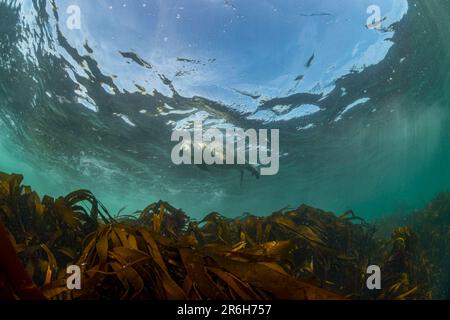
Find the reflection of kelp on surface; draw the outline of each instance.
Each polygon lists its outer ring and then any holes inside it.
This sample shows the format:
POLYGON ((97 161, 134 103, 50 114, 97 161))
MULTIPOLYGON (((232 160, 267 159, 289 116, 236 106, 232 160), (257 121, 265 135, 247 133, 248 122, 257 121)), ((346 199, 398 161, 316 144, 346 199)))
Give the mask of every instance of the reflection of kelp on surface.
MULTIPOLYGON (((57 199, 45 197, 41 200, 30 188, 21 185, 22 176, 0 174, 0 216, 10 233, 10 238, 27 271, 48 298, 61 299, 324 299, 354 298, 415 299, 430 298, 430 274, 429 265, 414 233, 409 228, 401 228, 395 231, 390 241, 376 240, 373 228, 350 212, 338 217, 330 213, 304 206, 295 210, 285 209, 265 218, 248 215, 235 219, 227 219, 214 212, 200 222, 190 220, 184 213, 164 202, 154 203, 135 216, 111 217, 103 206, 87 191, 79 191, 57 199), (383 290, 374 292, 366 289, 366 267, 372 264, 379 264, 383 271, 383 290), (76 264, 82 267, 82 290, 69 291, 66 287, 66 266, 76 264)), ((0 254, 0 273, 8 258, 0 254)))

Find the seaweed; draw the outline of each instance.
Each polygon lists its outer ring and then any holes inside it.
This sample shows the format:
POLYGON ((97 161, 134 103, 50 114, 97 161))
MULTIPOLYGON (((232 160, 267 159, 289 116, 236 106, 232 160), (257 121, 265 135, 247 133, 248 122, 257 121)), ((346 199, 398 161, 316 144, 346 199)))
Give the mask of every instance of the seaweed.
POLYGON ((432 274, 434 277, 429 277, 428 282, 431 289, 433 298, 438 299, 450 299, 450 250, 450 193, 441 193, 434 198, 425 208, 406 214, 392 214, 379 221, 378 224, 386 226, 387 230, 393 226, 401 224, 408 227, 410 231, 414 230, 414 246, 425 252, 426 256, 422 257, 422 262, 428 270, 428 274, 432 274))
MULTIPOLYGON (((0 173, 0 219, 6 227, 4 232, 23 264, 26 276, 31 277, 46 299, 72 300, 99 299, 120 300, 141 299, 236 300, 259 300, 282 299, 296 300, 327 299, 432 299, 433 269, 429 259, 436 259, 436 254, 423 247, 417 233, 406 227, 397 228, 390 239, 376 237, 376 228, 357 216, 351 211, 338 215, 304 205, 294 209, 286 208, 265 217, 249 214, 232 219, 213 212, 200 221, 192 219, 184 212, 163 201, 157 202, 134 214, 111 216, 105 207, 88 190, 81 190, 56 199, 46 196, 42 199, 29 187, 22 185, 23 176, 0 173), (366 285, 367 267, 373 263, 383 267, 383 288, 379 291, 369 291, 366 285), (66 268, 70 265, 81 266, 83 284, 81 290, 69 290, 66 285, 66 268)), ((18 291, 3 280, 8 275, 1 266, 12 259, 0 255, 0 290, 18 291)), ((12 294, 11 298, 23 298, 18 294, 12 294)))

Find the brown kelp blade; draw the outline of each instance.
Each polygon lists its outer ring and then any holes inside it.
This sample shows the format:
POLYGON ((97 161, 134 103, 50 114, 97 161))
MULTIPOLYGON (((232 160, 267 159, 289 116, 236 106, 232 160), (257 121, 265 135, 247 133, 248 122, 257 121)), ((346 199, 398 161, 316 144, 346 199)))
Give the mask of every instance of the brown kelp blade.
MULTIPOLYGON (((428 258, 447 257, 443 252, 448 248, 448 234, 442 234, 419 232, 420 236, 430 240, 441 254, 429 249, 426 254, 416 233, 410 228, 397 228, 390 239, 377 238, 374 228, 350 211, 340 216, 303 205, 296 209, 284 209, 266 217, 250 215, 232 219, 213 212, 200 222, 191 219, 182 211, 163 201, 152 204, 134 215, 111 216, 106 208, 88 190, 81 190, 57 199, 46 197, 42 199, 28 187, 22 185, 22 176, 0 173, 0 219, 6 226, 3 237, 7 236, 16 252, 9 251, 10 259, 0 254, 0 265, 21 260, 26 271, 13 277, 31 277, 49 299, 232 299, 236 300, 303 299, 413 299, 431 298, 432 268, 428 258), (383 290, 374 293, 366 288, 366 267, 371 264, 377 264, 383 268, 383 290), (66 266, 75 264, 82 268, 82 290, 68 290, 66 284, 66 266)), ((431 205, 424 214, 415 218, 415 227, 425 224, 429 231, 436 219, 448 231, 450 222, 445 213, 450 211, 450 197, 441 196, 438 205, 431 205)), ((5 287, 5 296, 21 297, 14 284, 4 285, 10 273, 0 272, 0 286, 5 287)), ((30 286, 38 297, 40 292, 29 279, 30 286)))

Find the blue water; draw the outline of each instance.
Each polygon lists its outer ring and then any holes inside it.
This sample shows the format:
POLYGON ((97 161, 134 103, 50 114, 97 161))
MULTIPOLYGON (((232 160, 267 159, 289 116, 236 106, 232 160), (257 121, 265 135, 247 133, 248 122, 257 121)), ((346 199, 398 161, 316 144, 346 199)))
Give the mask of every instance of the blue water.
POLYGON ((449 70, 449 34, 450 2, 446 0, 377 0, 382 18, 381 29, 367 29, 369 0, 241 1, 226 0, 152 1, 86 0, 70 1, 79 9, 80 27, 73 29, 73 12, 66 1, 0 0, 0 171, 24 173, 26 182, 42 194, 61 195, 79 188, 90 189, 113 213, 125 206, 131 212, 161 198, 199 218, 214 210, 233 217, 246 212, 266 214, 278 209, 304 203, 337 212, 352 209, 361 216, 371 218, 397 211, 407 211, 422 206, 437 193, 450 189, 449 70), (265 176, 258 180, 246 173, 242 184, 237 170, 201 170, 195 166, 175 166, 170 159, 172 131, 194 118, 204 118, 207 127, 275 128, 280 130, 280 172, 275 176, 265 176))

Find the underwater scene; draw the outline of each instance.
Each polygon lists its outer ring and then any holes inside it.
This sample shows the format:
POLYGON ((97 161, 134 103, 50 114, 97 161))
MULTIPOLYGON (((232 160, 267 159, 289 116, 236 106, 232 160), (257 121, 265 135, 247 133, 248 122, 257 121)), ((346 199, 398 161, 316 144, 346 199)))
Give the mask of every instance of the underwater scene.
POLYGON ((450 0, 0 0, 0 300, 450 300, 450 0))

